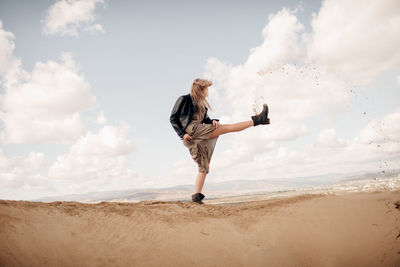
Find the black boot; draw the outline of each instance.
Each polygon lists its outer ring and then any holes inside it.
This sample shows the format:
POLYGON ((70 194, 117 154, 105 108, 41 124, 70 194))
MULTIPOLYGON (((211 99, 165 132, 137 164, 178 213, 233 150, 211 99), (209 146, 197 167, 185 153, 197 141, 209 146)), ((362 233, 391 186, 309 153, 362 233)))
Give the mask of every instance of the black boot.
POLYGON ((201 193, 195 193, 197 194, 193 194, 192 197, 192 202, 195 202, 199 204, 205 204, 202 201, 202 200, 205 196, 201 193))
POLYGON ((254 127, 255 126, 262 124, 270 124, 270 119, 268 117, 268 108, 267 104, 264 104, 263 107, 263 109, 261 113, 257 115, 251 117, 254 123, 254 127))

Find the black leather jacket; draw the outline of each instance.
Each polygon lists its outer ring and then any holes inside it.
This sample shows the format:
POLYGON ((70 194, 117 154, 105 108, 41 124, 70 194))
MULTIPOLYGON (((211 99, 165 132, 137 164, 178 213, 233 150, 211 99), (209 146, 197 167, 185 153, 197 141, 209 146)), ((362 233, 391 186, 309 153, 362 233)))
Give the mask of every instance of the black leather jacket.
MULTIPOLYGON (((196 111, 196 102, 192 100, 190 94, 186 94, 188 95, 183 95, 178 98, 173 108, 171 113, 170 120, 172 126, 177 133, 181 140, 186 133, 185 130, 192 120, 193 116, 196 111)), ((208 124, 212 124, 212 120, 208 117, 207 113, 208 109, 206 108, 205 114, 202 123, 208 124)), ((218 119, 212 119, 218 121, 218 119)))

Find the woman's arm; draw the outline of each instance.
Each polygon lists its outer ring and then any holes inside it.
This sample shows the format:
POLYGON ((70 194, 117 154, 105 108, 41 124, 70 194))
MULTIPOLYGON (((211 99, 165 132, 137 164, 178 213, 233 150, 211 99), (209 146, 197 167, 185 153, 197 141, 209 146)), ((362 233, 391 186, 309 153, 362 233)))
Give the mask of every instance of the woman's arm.
POLYGON ((178 135, 179 137, 183 138, 183 137, 186 133, 183 129, 183 128, 179 120, 179 118, 183 104, 184 104, 184 97, 182 96, 178 98, 172 110, 170 117, 170 122, 172 126, 178 135))
POLYGON ((203 121, 201 122, 207 124, 212 124, 214 120, 215 121, 219 121, 219 119, 210 119, 207 113, 207 108, 206 111, 203 121))

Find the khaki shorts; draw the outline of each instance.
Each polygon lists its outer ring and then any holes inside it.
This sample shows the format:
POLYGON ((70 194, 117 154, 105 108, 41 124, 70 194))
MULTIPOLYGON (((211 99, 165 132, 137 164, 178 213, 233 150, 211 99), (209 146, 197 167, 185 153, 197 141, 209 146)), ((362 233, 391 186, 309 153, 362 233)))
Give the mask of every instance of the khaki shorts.
POLYGON ((198 165, 199 172, 205 173, 209 173, 209 166, 211 159, 218 137, 211 139, 209 137, 216 127, 211 124, 203 124, 197 120, 193 120, 186 129, 186 131, 193 139, 189 141, 183 140, 184 145, 188 148, 192 158, 198 165))

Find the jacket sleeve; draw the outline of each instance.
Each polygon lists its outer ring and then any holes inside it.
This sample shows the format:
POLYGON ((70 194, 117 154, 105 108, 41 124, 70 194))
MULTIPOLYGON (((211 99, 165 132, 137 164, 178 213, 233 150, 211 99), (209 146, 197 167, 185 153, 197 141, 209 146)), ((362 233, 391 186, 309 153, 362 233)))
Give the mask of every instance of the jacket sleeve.
POLYGON ((219 119, 214 119, 210 119, 206 111, 205 116, 202 122, 206 124, 212 124, 212 121, 214 120, 219 121, 219 119))
POLYGON ((172 126, 178 135, 179 137, 183 138, 183 137, 186 133, 183 129, 183 128, 179 120, 180 115, 184 100, 183 96, 179 97, 174 106, 171 113, 170 118, 170 122, 172 126))

